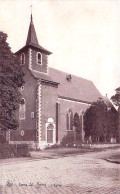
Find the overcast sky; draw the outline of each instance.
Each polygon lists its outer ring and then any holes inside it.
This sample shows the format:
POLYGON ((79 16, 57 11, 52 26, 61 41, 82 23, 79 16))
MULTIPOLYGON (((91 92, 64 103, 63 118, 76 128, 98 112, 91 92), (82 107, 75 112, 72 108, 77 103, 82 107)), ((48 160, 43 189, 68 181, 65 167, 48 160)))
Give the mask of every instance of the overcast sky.
POLYGON ((30 16, 31 12, 30 5, 33 4, 33 20, 39 42, 39 44, 54 53, 49 57, 49 66, 56 68, 61 70, 93 81, 96 86, 103 96, 104 95, 108 94, 109 97, 114 94, 114 90, 118 87, 120 87, 120 12, 120 0, 48 0, 0 0, 0 30, 8 34, 8 41, 13 52, 18 50, 25 45, 26 40, 30 21, 30 16))

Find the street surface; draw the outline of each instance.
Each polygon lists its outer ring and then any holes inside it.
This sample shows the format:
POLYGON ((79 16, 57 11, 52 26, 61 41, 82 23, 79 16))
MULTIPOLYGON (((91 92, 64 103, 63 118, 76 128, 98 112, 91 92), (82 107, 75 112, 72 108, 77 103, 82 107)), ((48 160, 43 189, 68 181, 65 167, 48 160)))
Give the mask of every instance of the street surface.
POLYGON ((6 164, 0 164, 0 194, 41 194, 85 194, 89 193, 96 194, 120 194, 120 164, 110 163, 104 159, 112 153, 120 153, 120 147, 119 149, 90 153, 78 154, 65 157, 58 157, 51 159, 45 159, 45 158, 38 160, 27 161, 23 162, 19 161, 14 163, 6 164))

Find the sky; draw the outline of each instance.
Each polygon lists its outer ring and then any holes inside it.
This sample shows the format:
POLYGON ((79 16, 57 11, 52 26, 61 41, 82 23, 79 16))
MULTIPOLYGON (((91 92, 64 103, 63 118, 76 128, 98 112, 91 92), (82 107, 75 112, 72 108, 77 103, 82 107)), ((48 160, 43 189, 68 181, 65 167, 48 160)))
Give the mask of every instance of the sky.
POLYGON ((108 95, 109 99, 114 94, 116 88, 120 87, 120 0, 0 0, 0 30, 8 34, 8 38, 7 40, 13 52, 15 52, 24 46, 26 42, 29 25, 30 22, 31 6, 32 5, 33 20, 39 42, 39 44, 53 53, 53 54, 49 56, 49 66, 78 76, 93 81, 93 82, 102 95, 108 95))

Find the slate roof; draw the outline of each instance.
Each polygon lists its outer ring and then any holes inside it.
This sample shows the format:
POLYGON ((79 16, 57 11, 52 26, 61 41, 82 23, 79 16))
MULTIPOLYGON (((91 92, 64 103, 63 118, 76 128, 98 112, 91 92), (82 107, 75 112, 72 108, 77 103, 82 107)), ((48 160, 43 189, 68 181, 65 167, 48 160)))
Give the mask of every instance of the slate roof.
POLYGON ((37 37, 34 26, 32 16, 31 14, 31 19, 29 27, 27 39, 26 44, 25 46, 16 52, 16 54, 25 49, 28 47, 32 47, 45 53, 49 55, 52 54, 51 52, 39 45, 37 37))
POLYGON ((42 73, 35 71, 30 70, 32 74, 35 78, 49 81, 53 81, 48 74, 42 73))
POLYGON ((85 79, 79 77, 74 75, 71 75, 71 81, 69 81, 66 79, 66 75, 67 77, 68 73, 63 72, 59 70, 49 67, 49 76, 52 77, 53 81, 60 83, 60 85, 58 87, 58 95, 64 97, 68 98, 75 99, 82 101, 89 102, 97 101, 100 96, 102 99, 102 96, 95 86, 92 81, 85 79))
POLYGON ((30 45, 26 45, 16 52, 15 54, 17 54, 22 51, 29 47, 36 49, 39 51, 41 51, 46 54, 49 55, 53 53, 51 52, 39 45, 36 45, 32 43, 28 44, 30 45))
POLYGON ((35 30, 32 17, 32 13, 31 15, 31 21, 29 27, 28 35, 27 38, 26 45, 32 44, 32 43, 36 45, 39 45, 38 41, 35 30))

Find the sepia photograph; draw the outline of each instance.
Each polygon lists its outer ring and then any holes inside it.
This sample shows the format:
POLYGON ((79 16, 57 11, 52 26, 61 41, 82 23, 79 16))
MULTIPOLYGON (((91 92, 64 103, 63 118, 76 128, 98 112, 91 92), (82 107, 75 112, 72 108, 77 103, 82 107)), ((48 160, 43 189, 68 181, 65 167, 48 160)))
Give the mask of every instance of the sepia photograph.
POLYGON ((0 0, 0 194, 96 194, 120 194, 120 0, 0 0))

